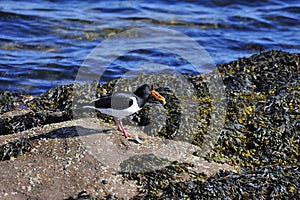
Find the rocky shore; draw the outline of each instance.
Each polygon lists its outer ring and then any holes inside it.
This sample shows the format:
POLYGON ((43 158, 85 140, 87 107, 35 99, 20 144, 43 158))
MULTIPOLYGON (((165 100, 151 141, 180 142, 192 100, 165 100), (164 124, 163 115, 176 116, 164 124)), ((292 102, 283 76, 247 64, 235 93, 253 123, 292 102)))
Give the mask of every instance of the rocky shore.
MULTIPOLYGON (((177 94, 168 87, 168 80, 157 86, 157 91, 167 98, 167 104, 163 107, 151 101, 138 113, 126 120, 127 127, 135 132, 148 135, 146 143, 141 144, 125 139, 116 129, 111 117, 81 109, 81 105, 95 98, 95 94, 90 95, 89 91, 96 90, 96 98, 110 93, 118 86, 116 80, 102 85, 95 83, 81 85, 75 84, 56 87, 37 97, 19 94, 8 91, 0 91, 0 199, 157 199, 280 199, 296 199, 300 197, 299 147, 300 139, 299 127, 300 113, 299 55, 280 51, 272 50, 217 66, 224 85, 224 96, 223 101, 226 113, 222 112, 214 106, 207 81, 207 75, 195 76, 184 76, 195 89, 194 94, 177 94), (224 125, 219 129, 210 129, 214 115, 224 116, 224 125), (188 102, 192 100, 198 102, 195 109, 190 103, 188 108, 197 110, 194 114, 186 114, 182 102, 188 102)), ((151 80, 156 80, 152 75, 141 74, 134 79, 138 83, 147 76, 151 80)), ((180 81, 172 81, 172 86, 181 88, 180 81)), ((128 87, 120 88, 130 91, 138 85, 131 84, 132 89, 128 87)))

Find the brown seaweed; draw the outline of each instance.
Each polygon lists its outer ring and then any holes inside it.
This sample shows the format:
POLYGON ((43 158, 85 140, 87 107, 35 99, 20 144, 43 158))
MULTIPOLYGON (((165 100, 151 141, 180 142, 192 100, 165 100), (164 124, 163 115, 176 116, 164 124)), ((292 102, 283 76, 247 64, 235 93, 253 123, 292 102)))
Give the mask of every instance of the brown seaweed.
MULTIPOLYGON (((133 199, 143 198, 148 199, 296 199, 300 197, 299 167, 300 161, 299 149, 300 139, 300 89, 299 82, 300 66, 300 55, 280 51, 272 50, 217 66, 225 85, 227 107, 224 127, 218 134, 217 142, 204 156, 202 152, 195 152, 194 155, 202 156, 209 160, 241 167, 239 172, 222 171, 212 176, 191 171, 192 166, 188 163, 168 162, 159 158, 147 157, 149 165, 139 166, 145 159, 138 157, 134 157, 126 162, 122 163, 124 180, 137 180, 140 185, 139 195, 133 199), (156 169, 151 170, 151 164, 160 164, 167 162, 167 165, 158 170, 156 169), (145 172, 137 172, 136 166, 147 168, 145 172)), ((94 99, 111 93, 117 87, 117 80, 103 84, 94 83, 82 85, 76 84, 56 87, 41 95, 25 101, 23 95, 7 92, 1 92, 0 111, 2 115, 0 119, 0 134, 7 134, 15 133, 45 124, 72 119, 74 110, 79 109, 81 105, 94 99), (8 117, 2 114, 21 109, 29 111, 22 114, 8 117), (77 104, 72 106, 75 97, 77 104)), ((167 100, 165 107, 166 119, 160 115, 160 110, 153 107, 154 101, 150 101, 141 111, 127 118, 123 123, 144 126, 144 132, 149 135, 171 139, 180 139, 203 147, 203 138, 208 137, 208 128, 211 122, 212 114, 212 106, 207 83, 203 82, 203 76, 186 76, 195 89, 198 105, 193 116, 185 116, 180 103, 182 98, 169 88, 157 85, 157 89, 167 100), (197 122, 198 126, 192 130, 187 124, 197 122), (151 128, 146 126, 151 123, 151 128), (158 116, 154 120, 152 116, 158 116)), ((8 144, 1 146, 0 156, 2 160, 14 158, 19 154, 15 152, 26 152, 26 142, 19 142, 18 145, 8 144)), ((112 122, 112 117, 97 112, 97 117, 106 122, 112 122)), ((82 117, 91 115, 88 111, 81 110, 82 117)), ((77 199, 93 197, 82 193, 77 199)), ((140 74, 136 79, 140 80, 150 75, 140 74)), ((180 82, 173 82, 169 84, 177 84, 180 88, 180 82)), ((108 195, 107 200, 116 198, 108 195)), ((122 88, 129 90, 137 86, 133 84, 132 88, 122 88)), ((132 80, 123 80, 128 83, 132 80)))

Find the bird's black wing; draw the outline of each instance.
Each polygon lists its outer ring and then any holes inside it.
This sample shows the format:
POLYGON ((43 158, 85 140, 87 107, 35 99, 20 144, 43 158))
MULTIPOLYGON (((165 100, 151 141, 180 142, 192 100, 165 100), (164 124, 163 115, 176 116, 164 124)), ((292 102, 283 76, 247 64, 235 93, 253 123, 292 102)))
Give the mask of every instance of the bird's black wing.
POLYGON ((131 93, 123 92, 119 92, 121 93, 115 93, 111 95, 94 100, 92 103, 94 103, 96 108, 112 108, 117 110, 121 110, 125 109, 129 107, 133 104, 133 100, 130 97, 136 96, 131 93))

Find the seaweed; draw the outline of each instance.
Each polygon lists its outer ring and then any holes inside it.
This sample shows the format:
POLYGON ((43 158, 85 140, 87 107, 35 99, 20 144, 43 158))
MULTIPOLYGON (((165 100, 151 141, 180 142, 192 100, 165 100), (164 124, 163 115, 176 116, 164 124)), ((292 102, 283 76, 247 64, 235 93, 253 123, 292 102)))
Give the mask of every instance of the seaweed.
MULTIPOLYGON (((201 173, 194 173, 192 164, 186 163, 171 162, 149 155, 142 157, 135 156, 121 164, 124 181, 131 180, 137 180, 140 186, 139 193, 134 199, 192 199, 296 199, 300 197, 299 169, 300 159, 299 151, 300 137, 300 100, 299 71, 300 55, 280 51, 272 50, 217 66, 222 77, 226 93, 226 115, 224 127, 217 133, 219 137, 213 148, 204 154, 195 151, 193 155, 205 157, 207 160, 241 167, 238 172, 228 171, 223 171, 211 176, 201 173), (159 170, 152 165, 163 165, 159 170)), ((133 84, 118 84, 118 79, 104 84, 93 83, 81 85, 77 84, 56 87, 37 97, 31 98, 9 92, 0 92, 0 134, 11 134, 23 131, 41 125, 72 119, 74 110, 79 109, 84 104, 96 98, 104 96, 118 89, 131 91, 146 77, 151 80, 155 80, 155 75, 141 74, 134 79, 122 79, 123 83, 133 84), (4 115, 17 109, 27 111, 16 115, 4 115), (77 105, 71 105, 75 98, 77 105)), ((180 81, 175 80, 168 83, 166 79, 163 86, 155 85, 158 92, 165 96, 167 103, 164 107, 165 117, 160 115, 161 111, 159 107, 153 107, 154 101, 150 101, 143 109, 125 120, 125 124, 140 125, 146 134, 170 139, 187 141, 195 145, 203 146, 203 139, 208 136, 208 131, 213 115, 213 109, 207 83, 203 81, 203 76, 184 76, 195 88, 194 95, 198 104, 194 113, 187 115, 181 102, 190 97, 180 96, 167 86, 182 87, 180 81), (191 129, 189 122, 198 125, 191 129)), ((0 151, 2 160, 12 159, 30 150, 31 146, 27 141, 23 139, 14 143, 9 143, 1 146, 0 151)), ((96 112, 98 118, 106 122, 112 122, 112 117, 96 112)), ((93 199, 86 193, 80 193, 75 199, 93 199)), ((89 115, 87 111, 81 111, 82 117, 89 115)), ((110 194, 106 199, 119 199, 110 194)))
POLYGON ((1 146, 0 147, 0 161, 9 160, 13 160, 16 158, 21 156, 27 152, 31 151, 32 147, 32 146, 26 138, 21 138, 23 139, 17 140, 18 141, 8 143, 1 146))

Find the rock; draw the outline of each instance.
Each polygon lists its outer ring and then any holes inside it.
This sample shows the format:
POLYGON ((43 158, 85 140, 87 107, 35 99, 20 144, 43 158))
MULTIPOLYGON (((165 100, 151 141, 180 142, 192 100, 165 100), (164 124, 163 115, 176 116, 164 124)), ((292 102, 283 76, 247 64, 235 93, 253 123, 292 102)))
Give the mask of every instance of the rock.
MULTIPOLYGON (((24 96, 6 91, 0 93, 0 159, 0 176, 2 181, 0 185, 0 198, 64 199, 99 198, 113 199, 120 197, 137 199, 141 197, 149 199, 167 198, 174 199, 215 199, 219 198, 238 199, 249 199, 298 198, 300 194, 299 169, 299 118, 300 114, 299 55, 272 50, 218 66, 225 88, 224 96, 218 99, 226 109, 226 114, 214 106, 211 98, 220 94, 210 94, 207 78, 216 74, 208 74, 200 76, 184 76, 189 84, 167 77, 157 89, 167 100, 167 104, 163 107, 151 101, 138 113, 124 120, 128 129, 137 134, 147 134, 147 141, 142 145, 126 139, 117 131, 111 117, 100 113, 92 113, 82 109, 81 106, 95 98, 107 95, 115 89, 128 89, 125 83, 131 83, 131 89, 137 87, 141 81, 147 79, 155 81, 155 76, 142 74, 134 79, 115 80, 102 85, 95 83, 81 85, 75 84, 56 87, 37 97, 24 96), (211 123, 218 115, 224 116, 224 125, 210 130, 211 123), (174 92, 168 85, 179 87, 190 86, 192 90, 174 92)), ((209 87, 222 87, 218 84, 209 87)))

